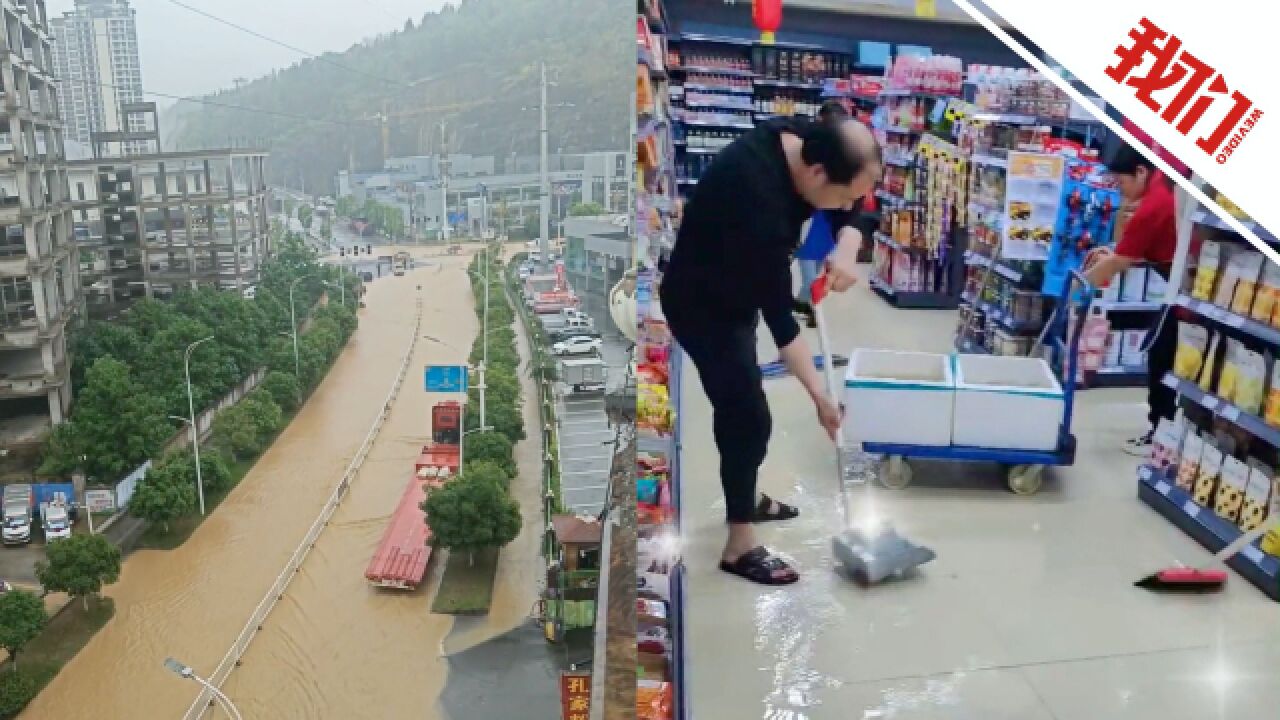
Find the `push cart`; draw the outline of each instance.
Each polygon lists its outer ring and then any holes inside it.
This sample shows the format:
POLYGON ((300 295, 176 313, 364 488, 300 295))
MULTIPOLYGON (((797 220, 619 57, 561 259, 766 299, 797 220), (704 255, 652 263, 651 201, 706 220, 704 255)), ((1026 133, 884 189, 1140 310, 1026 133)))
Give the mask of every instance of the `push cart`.
POLYGON ((1073 402, 1077 379, 1080 338, 1093 301, 1094 290, 1079 272, 1073 271, 1056 303, 1053 314, 1029 354, 1034 357, 1045 344, 1047 335, 1054 335, 1049 344, 1058 355, 1060 367, 1065 366, 1066 372, 1062 379, 1063 395, 1063 417, 1059 426, 1057 447, 1053 450, 1041 451, 956 445, 932 446, 886 443, 863 443, 863 451, 883 458, 878 475, 882 484, 890 488, 900 489, 910 484, 912 477, 910 459, 946 460, 996 463, 1006 467, 1008 487, 1017 495, 1035 494, 1042 485, 1044 468, 1048 466, 1069 466, 1075 463, 1076 439, 1071 432, 1073 402), (1074 305, 1078 308, 1073 319, 1069 311, 1074 305), (1066 332, 1058 332, 1069 324, 1071 328, 1066 332))

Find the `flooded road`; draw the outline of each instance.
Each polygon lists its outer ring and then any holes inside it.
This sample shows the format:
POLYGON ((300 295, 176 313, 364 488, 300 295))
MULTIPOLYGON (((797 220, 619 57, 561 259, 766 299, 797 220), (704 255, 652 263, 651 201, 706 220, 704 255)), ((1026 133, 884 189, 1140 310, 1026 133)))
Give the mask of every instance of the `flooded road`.
MULTIPOLYGON (((412 330, 416 285, 423 285, 423 329, 451 346, 419 340, 404 386, 352 489, 225 688, 247 718, 431 717, 446 674, 441 652, 452 618, 430 614, 428 590, 434 589, 444 555, 434 558, 428 589, 404 595, 373 592, 362 573, 409 475, 413 460, 430 427, 428 409, 438 398, 422 392, 419 376, 423 364, 463 362, 477 329, 462 258, 433 258, 404 278, 387 278, 370 285, 358 333, 309 403, 220 508, 181 548, 170 552, 142 551, 131 555, 110 595, 116 600, 117 616, 72 660, 21 717, 102 720, 182 717, 197 689, 166 672, 160 663, 171 654, 206 674, 215 667, 320 510, 371 425, 394 378, 412 330)), ((480 642, 521 622, 536 596, 536 569, 522 566, 537 553, 538 506, 537 436, 519 446, 524 479, 512 488, 525 506, 527 532, 504 553, 493 614, 464 633, 469 642, 480 642)))

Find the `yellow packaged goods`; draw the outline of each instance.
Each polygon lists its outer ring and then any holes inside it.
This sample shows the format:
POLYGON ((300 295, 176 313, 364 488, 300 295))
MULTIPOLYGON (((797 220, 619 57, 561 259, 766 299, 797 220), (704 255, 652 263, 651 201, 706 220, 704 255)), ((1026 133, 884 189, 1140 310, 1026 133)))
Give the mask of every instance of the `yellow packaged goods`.
POLYGON ((1222 256, 1222 248, 1219 242, 1213 241, 1205 241, 1202 246, 1199 258, 1199 262, 1193 285, 1192 295, 1196 300, 1209 301, 1212 297, 1220 269, 1220 263, 1222 256))
POLYGON ((1205 327, 1192 323, 1180 322, 1178 329, 1178 343, 1175 356, 1174 369, 1174 374, 1181 379, 1193 382, 1197 380, 1204 361, 1208 340, 1208 331, 1205 327))
POLYGON ((1220 482, 1215 495, 1214 510, 1217 515, 1234 523, 1238 520, 1244 500, 1249 478, 1249 467, 1242 461, 1233 457, 1226 457, 1223 462, 1220 482))
POLYGON ((1257 289, 1252 307, 1249 314, 1252 319, 1265 323, 1270 323, 1280 294, 1280 265, 1270 262, 1265 262, 1262 270, 1260 283, 1257 289))
POLYGON ((1237 383, 1240 373, 1240 353, 1244 348, 1238 340, 1227 338, 1227 350, 1224 357, 1222 369, 1218 379, 1217 394, 1221 397, 1229 401, 1234 397, 1237 383))
POLYGON ((1269 388, 1267 392, 1264 413, 1264 420, 1269 426, 1280 428, 1280 361, 1273 362, 1269 388))
POLYGON ((1247 279, 1255 284, 1261 269, 1261 254, 1238 250, 1228 255, 1224 255, 1226 262, 1215 292, 1213 296, 1213 302, 1221 308, 1230 308, 1236 291, 1239 285, 1247 279))
POLYGON ((1222 335, 1218 334, 1214 334, 1211 338, 1204 359, 1203 366, 1200 371, 1198 386, 1203 392, 1211 392, 1216 367, 1215 362, 1218 351, 1219 341, 1222 335))
POLYGON ((1236 365, 1238 374, 1232 400, 1241 410, 1252 415, 1258 415, 1263 400, 1266 374, 1266 360, 1264 356, 1241 346, 1238 351, 1236 365))
POLYGON ((1179 488, 1188 491, 1192 489, 1199 471, 1199 464, 1203 453, 1204 443, 1203 438, 1192 429, 1188 432, 1182 448, 1182 453, 1176 476, 1175 483, 1179 488))
POLYGON ((1251 459, 1249 479, 1238 523, 1241 530, 1247 532, 1254 529, 1266 519, 1268 506, 1273 480, 1270 472, 1263 464, 1251 459))
MULTIPOLYGON (((1230 307, 1232 311, 1242 315, 1248 314, 1253 304, 1265 259, 1261 253, 1251 252, 1242 254, 1241 271, 1231 298, 1230 307)), ((1235 255, 1231 260, 1235 261, 1235 255)))
POLYGON ((1192 493, 1193 500, 1199 505, 1206 507, 1210 506, 1217 486, 1224 459, 1223 453, 1211 440, 1206 440, 1203 448, 1198 471, 1192 493))
POLYGON ((1269 511, 1267 517, 1264 521, 1272 525, 1271 529, 1263 536, 1260 546, 1263 551, 1274 556, 1280 556, 1280 477, 1277 477, 1273 484, 1269 511))

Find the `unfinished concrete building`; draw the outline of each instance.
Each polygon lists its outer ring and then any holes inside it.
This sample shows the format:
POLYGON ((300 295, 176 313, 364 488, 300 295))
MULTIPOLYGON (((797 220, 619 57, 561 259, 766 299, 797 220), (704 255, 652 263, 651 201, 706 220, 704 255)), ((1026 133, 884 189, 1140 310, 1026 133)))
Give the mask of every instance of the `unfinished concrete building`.
POLYGON ((140 297, 167 298, 180 288, 202 286, 244 292, 258 283, 261 265, 270 253, 268 194, 265 171, 266 151, 231 149, 151 154, 72 162, 70 168, 76 232, 80 249, 80 271, 90 318, 112 318, 140 297))
POLYGON ((0 4, 0 94, 0 223, 5 231, 0 241, 0 453, 7 455, 12 449, 35 446, 53 424, 63 422, 71 401, 70 372, 65 330, 79 308, 81 294, 75 248, 72 239, 72 221, 57 89, 54 82, 48 22, 44 0, 3 0, 0 4))

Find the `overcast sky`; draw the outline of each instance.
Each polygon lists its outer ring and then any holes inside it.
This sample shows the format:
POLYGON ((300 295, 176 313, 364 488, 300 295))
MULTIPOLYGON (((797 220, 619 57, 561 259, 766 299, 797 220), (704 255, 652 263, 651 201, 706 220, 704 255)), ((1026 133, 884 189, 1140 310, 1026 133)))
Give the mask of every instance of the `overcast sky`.
MULTIPOLYGON (((132 0, 136 12, 144 89, 180 95, 195 95, 231 86, 234 77, 254 78, 293 64, 303 56, 202 16, 166 0, 132 0)), ((402 27, 411 16, 417 24, 425 13, 437 11, 454 0, 181 0, 186 4, 311 53, 344 50, 362 39, 402 27)), ((51 19, 74 7, 74 0, 46 0, 51 19)), ((166 104, 162 98, 147 98, 166 104)))

